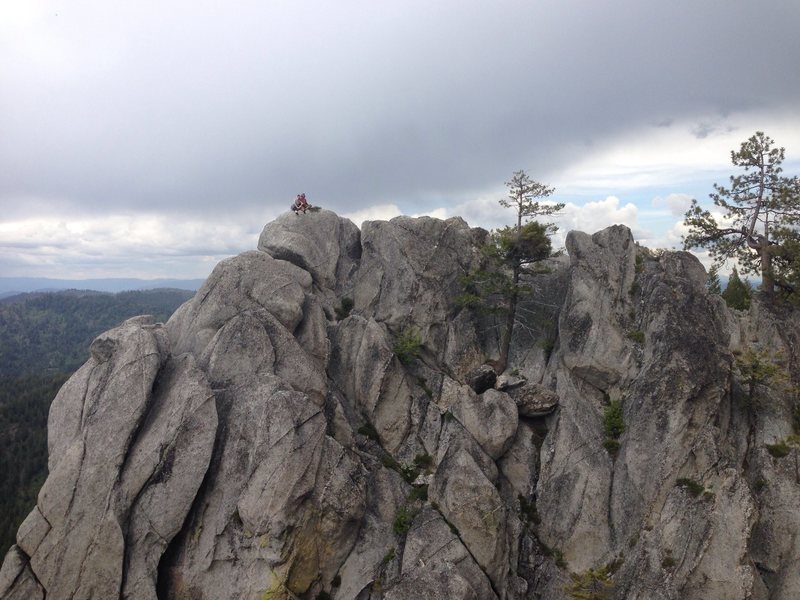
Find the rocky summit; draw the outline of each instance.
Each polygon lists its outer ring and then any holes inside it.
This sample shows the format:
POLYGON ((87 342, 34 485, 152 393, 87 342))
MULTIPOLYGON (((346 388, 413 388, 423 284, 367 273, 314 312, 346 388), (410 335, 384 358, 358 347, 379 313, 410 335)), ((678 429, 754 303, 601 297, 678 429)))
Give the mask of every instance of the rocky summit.
POLYGON ((304 215, 287 214, 265 226, 256 249, 221 262, 198 292, 164 324, 138 316, 94 340, 89 361, 60 389, 48 415, 49 475, 0 570, 0 598, 5 599, 442 599, 576 598, 774 600, 800 598, 800 490, 797 379, 800 368, 800 313, 754 300, 748 312, 729 309, 720 297, 706 292, 706 273, 696 258, 684 252, 654 252, 637 245, 627 227, 615 226, 594 234, 570 232, 565 254, 527 276, 505 373, 496 373, 503 317, 458 307, 463 276, 477 268, 487 233, 461 220, 405 217, 356 225, 325 210, 304 215))

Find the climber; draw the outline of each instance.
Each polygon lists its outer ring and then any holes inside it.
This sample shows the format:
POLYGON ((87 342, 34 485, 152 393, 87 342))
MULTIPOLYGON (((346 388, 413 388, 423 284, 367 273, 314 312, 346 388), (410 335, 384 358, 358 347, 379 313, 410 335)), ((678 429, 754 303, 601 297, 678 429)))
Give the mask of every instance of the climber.
POLYGON ((305 193, 300 193, 297 197, 293 203, 291 208, 297 215, 301 212, 305 213, 310 207, 308 203, 306 198, 305 193))

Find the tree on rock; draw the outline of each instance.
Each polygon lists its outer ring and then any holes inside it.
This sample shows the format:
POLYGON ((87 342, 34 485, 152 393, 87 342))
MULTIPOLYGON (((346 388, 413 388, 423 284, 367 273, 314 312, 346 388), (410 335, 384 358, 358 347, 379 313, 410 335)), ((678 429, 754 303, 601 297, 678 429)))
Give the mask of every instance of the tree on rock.
POLYGON ((516 210, 516 224, 492 231, 487 244, 482 248, 484 259, 482 268, 464 278, 465 292, 457 301, 462 305, 505 316, 500 342, 500 356, 498 362, 498 372, 506 369, 514 326, 517 321, 517 308, 520 296, 531 291, 521 282, 521 275, 534 264, 550 256, 552 248, 549 235, 557 230, 553 224, 543 224, 530 218, 555 214, 564 207, 563 203, 543 203, 538 200, 550 197, 554 189, 531 179, 524 171, 517 171, 506 184, 509 198, 498 201, 502 206, 516 210))
POLYGON ((514 208, 517 214, 516 230, 522 227, 523 219, 554 214, 563 209, 564 203, 550 204, 543 204, 536 199, 549 197, 555 190, 551 187, 531 179, 524 170, 513 172, 512 179, 504 184, 508 187, 508 199, 499 199, 501 206, 508 208, 514 208))
POLYGON ((732 164, 743 169, 743 174, 730 177, 730 187, 714 184, 715 193, 709 194, 715 205, 722 211, 721 225, 710 211, 703 209, 695 199, 686 214, 684 223, 690 229, 684 240, 685 249, 701 247, 708 249, 716 264, 720 264, 734 257, 744 273, 761 274, 762 288, 769 298, 773 297, 776 285, 790 294, 796 291, 798 261, 797 248, 800 235, 800 182, 797 177, 781 176, 785 149, 773 147, 774 141, 762 132, 757 132, 742 144, 738 152, 731 151, 732 164))
POLYGON ((736 267, 734 267, 725 290, 721 294, 726 303, 730 307, 742 310, 746 310, 750 308, 751 293, 750 282, 744 281, 739 277, 736 267))
POLYGON ((721 284, 719 276, 719 265, 714 264, 710 268, 708 272, 706 284, 706 288, 710 294, 721 295, 722 291, 721 284))

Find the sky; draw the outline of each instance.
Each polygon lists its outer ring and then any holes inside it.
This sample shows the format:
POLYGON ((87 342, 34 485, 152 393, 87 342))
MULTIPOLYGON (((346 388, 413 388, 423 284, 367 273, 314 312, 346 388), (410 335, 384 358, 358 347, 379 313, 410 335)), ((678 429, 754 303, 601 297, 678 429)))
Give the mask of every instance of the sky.
POLYGON ((286 211, 297 193, 356 222, 405 215, 461 216, 472 226, 492 228, 515 222, 513 212, 498 205, 515 170, 556 188, 552 200, 566 203, 555 245, 573 228, 593 233, 616 222, 630 226, 637 241, 651 248, 681 247, 682 217, 692 197, 709 206, 708 194, 735 172, 729 154, 756 131, 763 131, 786 149, 785 174, 800 174, 800 4, 797 0, 491 0, 186 1, 0 0, 0 277, 205 277, 222 258, 255 248, 262 226, 286 211))

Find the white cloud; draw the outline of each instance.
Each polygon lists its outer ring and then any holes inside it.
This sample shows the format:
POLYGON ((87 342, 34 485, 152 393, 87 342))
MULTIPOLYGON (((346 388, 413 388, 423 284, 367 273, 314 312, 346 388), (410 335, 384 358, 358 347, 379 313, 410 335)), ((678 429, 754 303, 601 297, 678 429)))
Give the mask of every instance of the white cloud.
POLYGON ((50 218, 0 222, 0 261, 3 266, 2 276, 28 276, 34 271, 37 276, 60 277, 66 270, 73 278, 94 277, 205 277, 221 258, 256 247, 258 234, 252 229, 233 222, 210 223, 198 220, 176 221, 161 215, 113 215, 107 217, 87 218, 71 220, 50 218))
MULTIPOLYGON (((683 249, 683 239, 689 232, 689 228, 684 223, 682 219, 674 222, 672 226, 650 247, 655 248, 667 248, 681 250, 683 249)), ((703 248, 694 248, 689 251, 701 262, 707 272, 714 262, 708 251, 703 248)), ((732 269, 736 264, 736 260, 729 260, 722 264, 719 270, 720 275, 729 276, 732 269)), ((717 212, 711 212, 718 223, 724 223, 725 221, 722 214, 717 212)))
MULTIPOLYGON (((387 221, 404 214, 396 204, 385 204, 372 206, 350 213, 343 214, 340 216, 350 219, 360 228, 364 221, 371 221, 380 220, 387 221)), ((428 216, 444 220, 451 216, 446 208, 441 207, 409 215, 415 217, 428 216)))
POLYGON ((505 190, 498 190, 497 194, 489 195, 483 195, 455 206, 449 213, 450 216, 461 216, 471 227, 481 227, 487 229, 494 229, 513 224, 516 220, 515 214, 513 210, 500 206, 498 200, 506 195, 505 190))
POLYGON ((796 110, 773 110, 769 112, 745 111, 731 113, 723 117, 718 115, 697 116, 671 122, 669 126, 654 125, 633 127, 620 134, 595 142, 581 153, 582 158, 567 165, 555 174, 554 181, 560 193, 580 193, 585 190, 605 189, 616 192, 646 187, 661 187, 699 180, 724 181, 734 168, 730 162, 730 152, 739 148, 740 144, 758 129, 765 131, 774 138, 777 145, 786 147, 790 157, 800 151, 800 130, 796 110), (697 135, 701 130, 706 135, 697 135))
POLYGON ((664 2, 656 7, 629 0, 616 13, 580 0, 550 3, 511 2, 508 6, 454 1, 390 3, 241 3, 234 11, 218 3, 176 2, 103 3, 0 0, 0 105, 4 119, 0 147, 0 216, 19 232, 2 229, 2 270, 43 263, 89 260, 78 268, 99 268, 100 256, 109 256, 108 270, 125 268, 122 257, 167 269, 167 257, 196 256, 195 269, 206 269, 205 259, 255 242, 254 227, 284 211, 297 191, 305 190, 358 223, 407 213, 463 217, 472 225, 491 229, 514 222, 513 211, 498 206, 503 180, 518 167, 556 187, 559 200, 567 201, 561 234, 573 228, 593 232, 617 221, 629 225, 639 240, 656 247, 669 245, 684 191, 706 201, 711 182, 723 182, 732 172, 729 152, 758 128, 787 148, 786 174, 800 170, 799 79, 785 76, 795 65, 797 0, 741 4, 736 11, 720 11, 708 3, 694 3, 691 10, 664 2), (758 37, 774 68, 763 69, 759 57, 737 41, 743 34, 758 37), (741 73, 749 73, 751 85, 740 86, 741 73))
MULTIPOLYGON (((660 239, 661 243, 655 244, 654 247, 663 248, 683 249, 683 238, 688 234, 689 230, 682 220, 678 221, 675 221, 672 226, 666 231, 660 239)), ((699 251, 692 251, 699 256, 701 254, 705 254, 705 252, 701 250, 699 251)))
POLYGON ((340 215, 351 220, 360 228, 364 221, 383 220, 389 220, 395 217, 403 215, 396 204, 380 205, 372 206, 353 212, 340 215))
MULTIPOLYGON (((591 234, 614 224, 622 224, 630 227, 637 240, 644 235, 639 223, 639 208, 631 203, 621 204, 620 198, 609 196, 603 200, 587 202, 581 205, 568 201, 561 212, 549 218, 560 228, 552 240, 555 247, 563 246, 568 232, 574 230, 584 231, 591 234)), ((487 196, 457 206, 454 210, 454 214, 464 217, 471 226, 478 226, 491 229, 512 224, 515 220, 513 211, 500 206, 496 197, 487 196)))
POLYGON ((692 198, 689 194, 675 193, 671 193, 664 197, 658 196, 652 200, 652 205, 655 207, 668 207, 672 215, 677 216, 683 216, 688 209, 691 203, 692 198))
POLYGON ((588 202, 580 206, 573 203, 567 203, 556 220, 558 225, 569 230, 578 230, 592 233, 614 224, 624 224, 633 229, 638 228, 638 208, 630 202, 620 207, 620 199, 614 196, 609 196, 605 200, 588 202))
POLYGON ((441 207, 422 212, 413 214, 412 217, 416 217, 427 216, 439 219, 445 220, 450 216, 447 209, 441 207))

